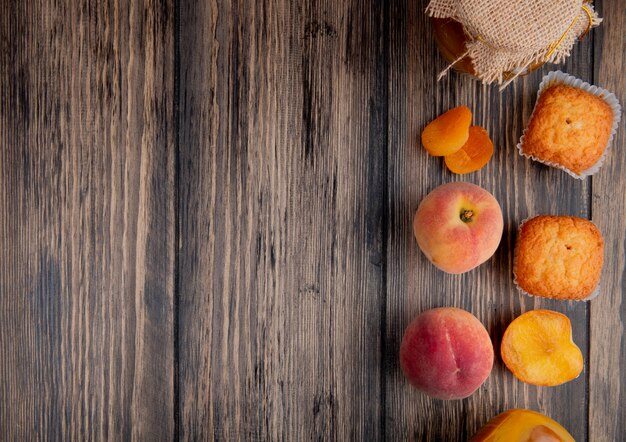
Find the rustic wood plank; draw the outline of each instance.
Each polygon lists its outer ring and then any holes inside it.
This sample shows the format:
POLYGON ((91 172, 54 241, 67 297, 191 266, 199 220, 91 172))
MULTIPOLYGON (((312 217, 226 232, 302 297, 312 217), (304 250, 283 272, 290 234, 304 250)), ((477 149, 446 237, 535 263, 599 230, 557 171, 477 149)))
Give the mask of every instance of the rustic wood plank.
MULTIPOLYGON (((501 412, 514 407, 528 408, 548 414, 566 426, 577 440, 585 440, 587 428, 586 375, 556 388, 539 388, 521 383, 504 366, 498 351, 502 334, 513 318, 530 309, 547 308, 565 313, 574 323, 574 338, 588 359, 587 337, 588 321, 586 303, 567 303, 521 297, 512 285, 512 255, 518 223, 527 217, 542 214, 589 216, 589 182, 572 180, 564 173, 529 162, 518 155, 515 147, 528 120, 542 75, 556 67, 550 66, 517 81, 501 94, 496 87, 485 86, 453 72, 437 84, 436 75, 446 65, 437 52, 431 34, 431 25, 423 13, 427 2, 391 1, 390 28, 389 195, 386 330, 383 347, 392 349, 385 354, 384 369, 386 406, 385 415, 386 439, 391 440, 466 440, 490 418, 501 412), (462 401, 445 401, 433 400, 411 388, 404 379, 398 364, 398 351, 404 329, 415 315, 427 309, 440 306, 455 306, 471 311, 487 326, 496 349, 496 362, 490 378, 476 394, 462 401), (412 234, 412 217, 421 199, 436 186, 451 181, 470 181, 492 192, 501 204, 505 220, 505 231, 500 248, 489 262, 469 273, 459 276, 447 275, 433 267, 420 252, 412 234), (421 147, 418 137, 425 124, 444 111, 464 103, 474 111, 474 122, 487 128, 497 148, 491 163, 479 172, 463 176, 450 174, 440 158, 428 157, 421 147)), ((592 38, 588 38, 573 53, 564 70, 578 76, 591 78, 592 38)))
POLYGON ((602 293, 590 304, 590 328, 589 415, 589 441, 626 440, 626 409, 623 404, 626 393, 626 341, 624 337, 624 323, 626 316, 626 303, 624 297, 626 286, 626 181, 624 174, 626 167, 626 130, 623 108, 626 101, 626 34, 626 10, 623 3, 607 1, 595 2, 604 20, 598 31, 594 55, 596 84, 615 93, 622 106, 622 120, 604 165, 600 172, 593 177, 592 218, 603 233, 605 240, 605 260, 601 282, 602 293))
POLYGON ((274 1, 258 2, 181 2, 180 209, 181 236, 180 263, 180 399, 182 439, 257 440, 376 440, 381 438, 380 335, 384 279, 387 88, 384 42, 385 12, 376 2, 274 1))
POLYGON ((172 1, 107 1, 94 2, 82 1, 2 2, 0 13, 0 357, 0 440, 170 439, 174 436, 173 361, 174 219, 174 37, 172 1))
MULTIPOLYGON (((579 440, 621 440, 626 412, 620 405, 626 349, 623 341, 626 202, 623 197, 623 124, 606 165, 593 180, 575 181, 561 172, 526 161, 514 149, 531 112, 540 78, 551 66, 516 82, 504 94, 453 73, 437 84, 434 76, 445 64, 436 51, 422 1, 347 2, 270 0, 261 2, 149 0, 76 2, 3 2, 0 13, 0 404, 1 440, 50 439, 384 440, 465 440, 495 414, 515 406, 537 410, 556 418, 579 440), (398 367, 398 350, 404 328, 419 311, 447 304, 469 310, 486 324, 498 349, 503 330, 514 317, 532 308, 549 308, 569 315, 586 362, 584 376, 559 388, 538 388, 518 382, 505 368, 497 351, 494 372, 477 394, 457 403, 431 400, 408 386, 398 367), (512 285, 511 265, 517 225, 522 219, 539 214, 593 215, 608 241, 602 295, 590 304, 520 298, 512 285), (491 261, 464 276, 443 275, 420 254, 411 232, 411 219, 419 201, 437 185, 455 180, 468 180, 491 190, 502 204, 506 222, 502 245, 491 261), (496 144, 496 155, 484 170, 461 178, 447 172, 440 159, 426 156, 417 142, 423 126, 438 114, 461 103, 474 110, 474 123, 487 127, 496 144)), ((577 47, 563 70, 615 91, 624 103, 624 9, 612 2, 596 2, 606 22, 577 47)))

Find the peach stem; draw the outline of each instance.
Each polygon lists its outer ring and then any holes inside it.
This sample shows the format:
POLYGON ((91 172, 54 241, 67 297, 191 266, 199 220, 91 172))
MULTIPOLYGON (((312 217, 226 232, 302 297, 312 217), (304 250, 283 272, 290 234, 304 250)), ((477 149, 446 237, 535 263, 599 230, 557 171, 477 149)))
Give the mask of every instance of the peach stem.
POLYGON ((472 210, 462 209, 460 215, 460 219, 464 222, 470 222, 474 214, 472 210))

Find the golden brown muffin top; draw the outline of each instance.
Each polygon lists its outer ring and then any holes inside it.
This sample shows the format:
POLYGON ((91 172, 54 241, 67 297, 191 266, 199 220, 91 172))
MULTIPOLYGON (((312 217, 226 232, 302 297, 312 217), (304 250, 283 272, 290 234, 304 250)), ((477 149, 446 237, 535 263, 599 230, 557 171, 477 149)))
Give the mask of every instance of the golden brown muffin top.
POLYGON ((557 84, 544 89, 538 100, 522 144, 522 151, 541 160, 559 164, 576 173, 580 173, 590 168, 600 159, 608 143, 613 123, 613 111, 606 101, 599 97, 581 89, 561 84, 557 84))
POLYGON ((580 300, 590 296, 598 284, 603 263, 604 242, 600 231, 592 222, 578 217, 562 216, 538 216, 527 221, 522 225, 517 239, 515 271, 518 286, 529 294, 552 298, 580 300))

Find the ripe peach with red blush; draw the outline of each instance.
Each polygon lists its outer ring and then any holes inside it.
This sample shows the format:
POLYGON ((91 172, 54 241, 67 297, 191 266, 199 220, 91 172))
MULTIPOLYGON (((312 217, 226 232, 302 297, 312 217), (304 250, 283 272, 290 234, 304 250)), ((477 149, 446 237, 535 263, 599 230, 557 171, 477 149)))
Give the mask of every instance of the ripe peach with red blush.
POLYGON ((438 187, 426 196, 420 204, 415 215, 413 223, 414 235, 421 250, 434 265, 445 272, 456 274, 467 272, 489 259, 495 252, 501 240, 503 229, 503 217, 499 203, 488 191, 476 185, 463 182, 453 182, 438 187))
POLYGON ((470 395, 478 389, 488 377, 492 369, 494 357, 493 347, 488 332, 477 318, 465 310, 449 307, 443 307, 425 311, 416 317, 406 329, 400 349, 400 365, 409 382, 427 395, 441 399, 461 399, 470 395))

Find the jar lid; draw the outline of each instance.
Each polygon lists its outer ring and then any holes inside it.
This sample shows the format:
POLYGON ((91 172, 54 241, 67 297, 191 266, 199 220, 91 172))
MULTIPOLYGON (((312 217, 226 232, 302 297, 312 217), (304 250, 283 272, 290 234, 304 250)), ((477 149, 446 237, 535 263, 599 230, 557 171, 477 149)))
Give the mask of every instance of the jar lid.
MULTIPOLYGON (((601 22, 592 5, 582 0, 431 0, 426 10, 427 14, 435 18, 450 18, 461 23, 467 36, 466 51, 457 61, 467 56, 471 59, 477 77, 485 83, 497 82, 503 84, 506 72, 522 73, 530 64, 550 62, 558 64, 568 57, 576 40, 601 22)), ((456 61, 440 74, 440 79, 456 61)), ((506 86, 514 77, 506 80, 506 86)))

